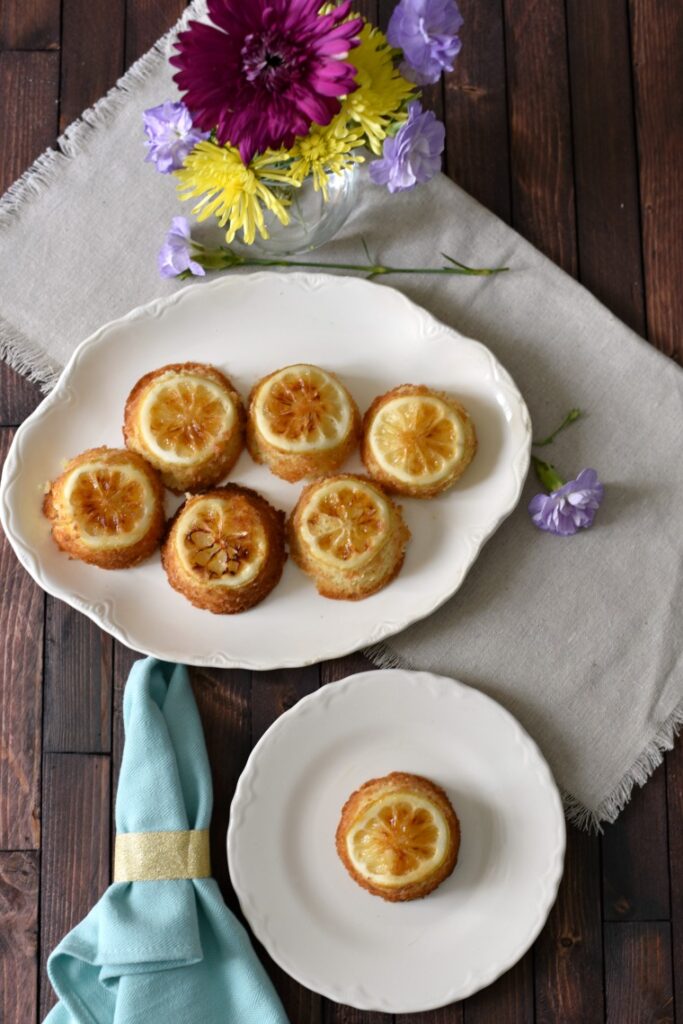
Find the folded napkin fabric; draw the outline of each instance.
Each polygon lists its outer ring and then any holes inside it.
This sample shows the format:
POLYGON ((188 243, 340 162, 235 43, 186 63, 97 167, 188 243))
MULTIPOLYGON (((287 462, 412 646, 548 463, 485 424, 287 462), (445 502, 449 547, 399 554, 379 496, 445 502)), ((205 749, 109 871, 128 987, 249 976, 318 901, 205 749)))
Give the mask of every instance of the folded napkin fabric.
POLYGON ((117 860, 116 876, 130 877, 137 863, 147 881, 115 881, 86 918, 61 941, 48 960, 48 976, 60 999, 46 1019, 46 1024, 285 1024, 287 1019, 271 983, 255 955, 246 932, 226 906, 215 881, 209 876, 206 856, 189 860, 204 863, 203 877, 179 877, 183 872, 182 837, 192 835, 193 845, 205 849, 212 808, 211 776, 200 720, 185 668, 147 659, 134 664, 124 696, 125 745, 116 804, 117 848, 122 834, 123 869, 117 860), (168 846, 180 844, 180 855, 169 859, 168 846), (152 833, 163 833, 162 840, 141 838, 152 833))

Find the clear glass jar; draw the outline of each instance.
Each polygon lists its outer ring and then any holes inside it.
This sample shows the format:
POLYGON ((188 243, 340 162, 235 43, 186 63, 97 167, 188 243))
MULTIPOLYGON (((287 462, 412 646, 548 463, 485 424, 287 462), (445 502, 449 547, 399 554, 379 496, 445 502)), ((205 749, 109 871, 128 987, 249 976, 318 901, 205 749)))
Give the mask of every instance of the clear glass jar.
POLYGON ((342 173, 328 175, 328 198, 326 202, 321 190, 316 191, 311 177, 307 178, 299 188, 286 189, 286 196, 290 201, 288 208, 290 223, 284 226, 270 211, 264 211, 266 224, 270 237, 264 240, 257 234, 254 244, 247 246, 235 239, 234 248, 243 254, 249 253, 260 256, 292 256, 313 250, 331 240, 343 226, 356 205, 359 188, 359 169, 355 166, 342 173))

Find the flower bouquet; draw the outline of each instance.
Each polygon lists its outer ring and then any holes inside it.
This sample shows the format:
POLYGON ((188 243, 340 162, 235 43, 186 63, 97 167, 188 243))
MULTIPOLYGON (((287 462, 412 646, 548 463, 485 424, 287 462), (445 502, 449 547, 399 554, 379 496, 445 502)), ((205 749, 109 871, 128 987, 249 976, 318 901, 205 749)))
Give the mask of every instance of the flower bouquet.
MULTIPOLYGON (((317 0, 208 0, 206 21, 193 20, 179 35, 170 60, 183 101, 167 101, 144 112, 149 159, 161 173, 175 175, 181 200, 195 200, 193 211, 199 221, 215 217, 229 246, 234 240, 262 246, 272 233, 287 229, 300 216, 303 191, 318 197, 317 224, 308 223, 280 253, 310 249, 331 237, 347 216, 358 165, 370 160, 369 179, 395 193, 427 181, 440 169, 445 137, 444 125, 420 104, 420 85, 437 81, 444 70, 450 70, 461 45, 458 33, 463 22, 455 0, 399 0, 385 34, 352 11, 351 0, 321 5, 317 0), (333 216, 325 217, 325 207, 336 208, 333 216)), ((210 261, 199 250, 191 252, 187 220, 177 218, 160 260, 165 276, 202 271, 210 261)))

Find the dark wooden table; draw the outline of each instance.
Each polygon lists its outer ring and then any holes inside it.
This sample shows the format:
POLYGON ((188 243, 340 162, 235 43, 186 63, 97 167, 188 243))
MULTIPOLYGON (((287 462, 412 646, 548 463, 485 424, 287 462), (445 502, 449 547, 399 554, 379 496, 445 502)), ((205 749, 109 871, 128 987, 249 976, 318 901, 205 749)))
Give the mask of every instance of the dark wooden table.
MULTIPOLYGON (((683 8, 681 0, 462 0, 464 48, 455 72, 428 96, 449 127, 446 172, 593 291, 620 317, 675 360, 683 354, 683 8)), ((44 972, 45 958, 63 934, 82 918, 109 884, 113 801, 122 746, 121 698, 133 655, 76 612, 43 594, 20 567, 3 538, 0 553, 3 589, 0 612, 0 1020, 7 1024, 40 1021, 54 1000, 44 972)), ((566 870, 556 906, 534 949, 498 983, 459 1006, 399 1018, 407 1024, 570 1024, 663 1022, 683 1019, 683 749, 679 743, 615 825, 598 838, 570 829, 566 870)), ((82 109, 95 101, 183 10, 181 0, 5 0, 0 9, 0 189, 7 187, 82 109)), ((225 863, 224 842, 230 798, 251 746, 277 716, 304 694, 368 665, 358 655, 298 671, 265 673, 196 671, 193 678, 213 768, 216 802, 212 832, 215 873, 229 902, 234 905, 225 863)), ((390 1018, 325 1003, 268 964, 294 1024, 381 1024, 390 1018)), ((15 427, 40 401, 38 389, 1 367, 0 444, 5 455, 15 427)), ((357 4, 385 24, 393 2, 357 4)))

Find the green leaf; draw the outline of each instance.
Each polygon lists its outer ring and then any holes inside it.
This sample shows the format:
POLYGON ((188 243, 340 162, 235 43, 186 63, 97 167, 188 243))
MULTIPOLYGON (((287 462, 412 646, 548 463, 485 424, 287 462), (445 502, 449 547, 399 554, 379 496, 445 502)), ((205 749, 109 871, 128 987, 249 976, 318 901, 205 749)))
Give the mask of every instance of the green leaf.
POLYGON ((555 491, 564 485, 565 481, 558 474, 554 466, 533 455, 531 457, 535 472, 538 479, 542 486, 549 492, 555 491))

